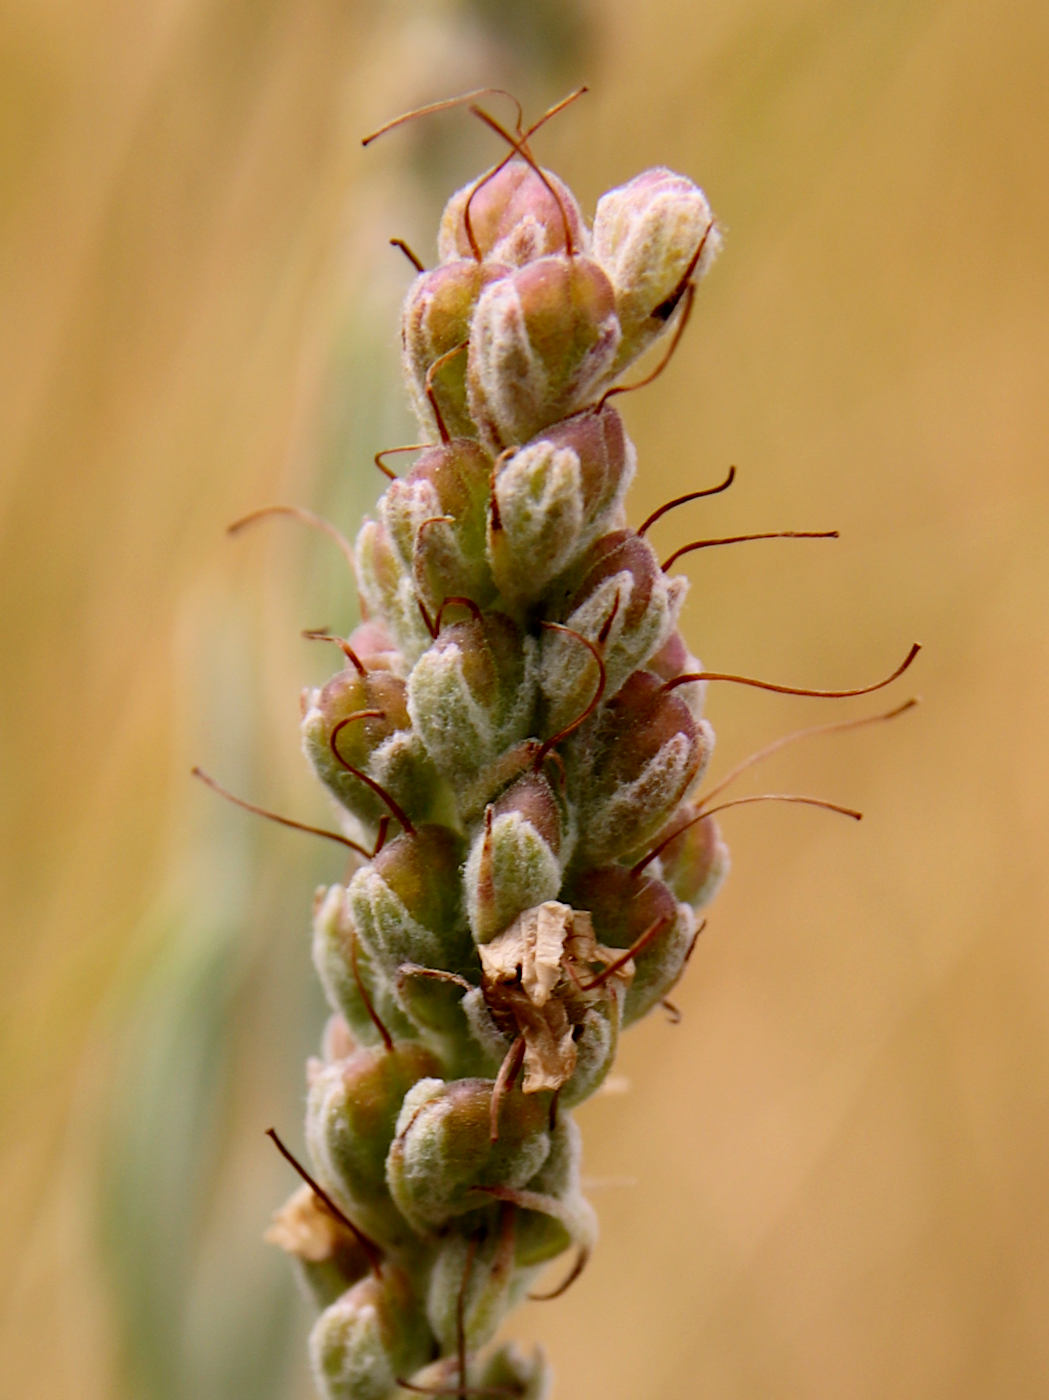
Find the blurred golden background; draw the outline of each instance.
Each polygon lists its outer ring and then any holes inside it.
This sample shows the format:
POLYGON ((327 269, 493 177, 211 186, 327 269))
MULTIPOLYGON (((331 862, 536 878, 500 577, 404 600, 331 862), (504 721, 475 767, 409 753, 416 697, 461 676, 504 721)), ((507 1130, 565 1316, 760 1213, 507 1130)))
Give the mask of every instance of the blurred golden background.
MULTIPOLYGON (((729 234, 678 357, 658 384, 623 403, 641 460, 631 519, 738 464, 734 490, 656 526, 667 552, 692 534, 840 526, 839 544, 758 544, 693 556, 685 632, 709 665, 817 687, 861 684, 887 672, 916 637, 926 650, 895 696, 921 691, 925 706, 894 724, 788 749, 746 787, 819 793, 865 809, 858 829, 820 812, 764 806, 725 815, 735 865, 680 993, 681 1026, 653 1018, 627 1040, 620 1065, 633 1090, 585 1107, 586 1164, 604 1235, 588 1271, 562 1301, 525 1308, 512 1330, 549 1346, 561 1397, 748 1400, 1049 1395, 1049 965, 1047 915, 1049 392, 1049 11, 1041 0, 889 0, 881 5, 794 0, 509 5, 311 0, 6 0, 1 13, 0 397, 2 576, 3 1083, 1 1348, 9 1393, 23 1400, 305 1400, 307 1315, 261 1229, 292 1183, 262 1134, 274 1122, 298 1142, 302 1064, 322 1024, 305 938, 312 887, 335 872, 329 851, 226 807, 187 777, 198 762, 239 793, 310 821, 327 814, 297 751, 297 690, 329 665, 297 630, 353 624, 353 594, 334 546, 280 519, 229 542, 224 524, 256 505, 289 500, 328 514, 350 533, 381 488, 370 454, 411 437, 397 377, 398 304, 411 271, 385 240, 399 234, 428 258, 442 198, 500 152, 464 115, 446 114, 361 151, 361 134, 406 107, 489 81, 513 85, 532 114, 583 80, 593 92, 543 133, 539 151, 585 202, 652 163, 682 169, 704 185, 729 234)), ((879 697, 833 705, 723 687, 711 691, 720 770, 791 727, 877 710, 879 697)))

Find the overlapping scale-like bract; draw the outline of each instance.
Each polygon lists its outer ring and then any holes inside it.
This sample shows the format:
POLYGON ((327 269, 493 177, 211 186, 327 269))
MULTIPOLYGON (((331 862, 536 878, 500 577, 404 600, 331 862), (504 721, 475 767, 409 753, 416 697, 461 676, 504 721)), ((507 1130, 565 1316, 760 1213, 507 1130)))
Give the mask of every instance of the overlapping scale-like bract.
POLYGON ((728 867, 717 829, 687 798, 709 757, 714 735, 702 716, 703 686, 668 684, 698 666, 676 629, 685 581, 666 577, 648 543, 627 526, 623 501, 636 465, 620 415, 603 399, 619 370, 669 327, 686 282, 706 270, 719 241, 705 197, 686 177, 650 171, 602 198, 592 235, 570 191, 517 155, 452 197, 441 222, 438 266, 419 275, 404 301, 403 342, 408 394, 433 445, 387 491, 357 540, 357 569, 367 619, 349 641, 354 663, 304 699, 305 752, 354 830, 381 849, 316 899, 313 956, 335 1017, 311 1074, 306 1137, 313 1172, 359 1233, 300 1190, 279 1215, 270 1236, 295 1256, 322 1310, 311 1341, 316 1383, 324 1400, 391 1400, 411 1393, 498 1392, 541 1400, 550 1379, 543 1363, 502 1348, 479 1355, 544 1263, 574 1246, 584 1258, 594 1239, 594 1217, 579 1188, 579 1134, 568 1110, 597 1089, 612 1065, 621 1029, 658 1005, 680 976, 699 930, 699 913, 728 867))

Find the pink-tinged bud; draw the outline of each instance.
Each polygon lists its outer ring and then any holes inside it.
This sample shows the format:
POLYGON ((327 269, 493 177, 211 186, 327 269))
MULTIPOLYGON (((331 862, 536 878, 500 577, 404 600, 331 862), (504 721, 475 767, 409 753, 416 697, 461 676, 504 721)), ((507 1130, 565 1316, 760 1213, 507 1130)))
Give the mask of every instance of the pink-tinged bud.
POLYGON ((714 897, 728 873, 730 865, 729 850, 723 841, 716 821, 711 817, 695 820, 699 808, 693 803, 686 803, 680 807, 664 831, 657 836, 652 844, 661 848, 658 858, 662 877, 678 897, 698 911, 714 897), (674 831, 680 831, 680 835, 667 839, 674 831))
POLYGON ((348 644, 366 671, 385 670, 401 676, 405 674, 403 658, 384 624, 379 619, 369 619, 359 624, 348 636, 348 644))
POLYGON ((570 788, 579 803, 579 831, 577 857, 592 863, 603 863, 640 846, 662 828, 705 765, 712 745, 711 730, 705 722, 696 723, 686 702, 675 691, 667 692, 658 677, 642 670, 631 676, 595 719, 566 743, 570 788))
POLYGON ((476 180, 453 195, 444 209, 438 236, 438 253, 442 263, 477 257, 517 267, 543 256, 565 252, 586 252, 589 240, 583 216, 571 191, 555 174, 544 170, 545 182, 536 169, 523 160, 515 157, 479 186, 476 180), (468 200, 473 246, 464 218, 468 200), (566 230, 571 244, 566 244, 566 230))
POLYGON ((526 440, 590 402, 611 371, 620 340, 612 286, 598 265, 585 257, 556 256, 539 259, 487 287, 479 299, 471 327, 468 372, 469 409, 482 440, 493 452, 526 440))
POLYGON ((402 1038, 415 1034, 413 1023, 404 1016, 394 1000, 388 978, 377 969, 370 953, 359 937, 347 903, 347 889, 339 884, 326 890, 321 889, 316 896, 313 923, 313 958, 315 967, 330 1006, 344 1017, 353 1039, 360 1045, 372 1045, 380 1042, 381 1034, 373 1018, 377 1016, 389 1035, 402 1038))
MULTIPOLYGON (((668 580, 648 542, 629 530, 620 530, 599 539, 580 562, 573 576, 581 579, 558 610, 563 625, 601 647, 605 670, 605 698, 613 696, 626 679, 662 646, 674 626, 688 586, 680 576, 668 580)), ((594 667, 587 664, 584 646, 567 632, 550 629, 543 634, 541 657, 541 685, 548 704, 548 728, 555 732, 583 711, 594 693, 594 667)))
POLYGON ((616 410, 606 405, 599 413, 583 412, 555 425, 501 463, 496 475, 488 531, 488 550, 495 582, 503 595, 523 605, 538 599, 554 578, 569 566, 599 535, 622 524, 622 501, 634 475, 636 455, 616 410))
POLYGON ((486 287, 508 274, 509 268, 491 262, 481 263, 471 260, 451 262, 420 275, 409 289, 403 311, 402 327, 403 365, 413 407, 424 432, 437 436, 438 426, 426 388, 432 392, 448 437, 476 438, 476 429, 467 408, 467 343, 477 300, 486 287))
POLYGON ((408 1227, 388 1196, 385 1178, 385 1162, 404 1097, 416 1081, 441 1072, 437 1058, 418 1042, 406 1041, 392 1045, 359 1049, 346 1059, 326 1066, 311 1084, 307 1103, 306 1141, 316 1176, 359 1228, 386 1248, 402 1245, 409 1236, 408 1227))
POLYGON ((643 1017, 677 983, 692 948, 696 931, 696 920, 687 904, 680 904, 668 885, 649 876, 633 874, 625 865, 610 865, 591 868, 582 874, 572 886, 572 898, 590 909, 596 936, 608 947, 627 949, 640 945, 632 958, 634 977, 626 993, 622 1021, 625 1028, 643 1017))
POLYGON ((403 963, 419 963, 425 966, 457 970, 473 965, 474 955, 461 904, 460 871, 463 853, 462 838, 448 827, 426 824, 389 842, 373 860, 354 874, 347 889, 347 906, 361 941, 380 971, 391 979, 403 963))
POLYGON ((484 823, 474 840, 464 872, 468 918, 474 939, 482 945, 504 930, 520 913, 555 897, 561 884, 564 854, 562 850, 563 830, 561 810, 546 776, 531 771, 515 781, 486 811, 484 823))
POLYGON ((426 1363, 432 1353, 433 1338, 407 1275, 387 1262, 380 1278, 373 1275, 359 1281, 319 1316, 310 1335, 310 1348, 313 1376, 321 1400, 389 1400, 398 1393, 397 1378, 412 1374, 426 1363))
POLYGON ((606 193, 597 204, 593 235, 593 255, 608 275, 615 290, 615 306, 623 330, 615 368, 618 373, 664 332, 689 280, 697 281, 708 269, 721 246, 721 237, 705 194, 688 179, 661 167, 644 172, 623 186, 606 193))
MULTIPOLYGON (((651 671, 665 681, 672 680, 681 675, 697 673, 703 669, 701 661, 691 653, 680 631, 674 630, 664 644, 646 663, 646 669, 651 671)), ((695 719, 699 721, 703 715, 707 690, 707 682, 696 682, 679 688, 695 719)))
POLYGON ((438 1230, 455 1217, 490 1207, 492 1199, 477 1187, 523 1188, 543 1165, 550 1151, 549 1096, 506 1093, 498 1106, 498 1140, 492 1141, 492 1101, 494 1081, 482 1079, 463 1079, 448 1083, 434 1078, 421 1080, 407 1094, 397 1124, 396 1135, 387 1159, 387 1183, 396 1205, 413 1226, 423 1234, 438 1230))
POLYGON ((366 517, 358 536, 355 547, 358 586, 365 610, 381 618, 407 666, 411 666, 427 647, 431 639, 418 605, 415 582, 410 563, 401 556, 383 525, 366 517))
POLYGON ((315 771, 338 801, 363 822, 373 827, 390 810, 375 791, 343 765, 348 764, 368 774, 405 808, 411 820, 426 821, 436 800, 437 774, 408 717, 406 683, 384 669, 361 674, 350 665, 320 688, 307 694, 301 730, 304 751, 315 771), (343 762, 339 762, 332 747, 332 735, 343 762))
POLYGON ((446 625, 416 664, 409 679, 408 708, 416 730, 438 769, 458 786, 530 733, 537 693, 537 646, 507 615, 489 611, 475 618, 446 625))
POLYGON ((381 500, 380 511, 383 524, 400 557, 410 566, 419 596, 434 616, 446 598, 467 596, 482 607, 493 599, 494 589, 486 557, 486 531, 492 461, 477 444, 460 438, 423 452, 408 475, 391 483, 381 500))

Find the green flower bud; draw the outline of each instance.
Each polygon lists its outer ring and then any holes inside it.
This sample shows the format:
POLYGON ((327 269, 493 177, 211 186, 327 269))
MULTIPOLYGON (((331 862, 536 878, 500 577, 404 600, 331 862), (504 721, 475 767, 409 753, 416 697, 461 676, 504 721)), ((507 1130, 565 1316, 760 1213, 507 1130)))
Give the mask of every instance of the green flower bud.
POLYGON ((521 605, 541 597, 548 584, 603 532, 622 523, 622 501, 634 473, 636 455, 616 411, 607 405, 598 413, 584 412, 548 428, 541 436, 516 451, 497 470, 488 534, 488 550, 494 578, 503 595, 521 605))
POLYGON ((434 1343, 406 1274, 386 1264, 381 1278, 370 1276, 356 1284, 319 1316, 310 1336, 310 1350, 315 1382, 322 1400, 389 1400, 398 1393, 397 1378, 411 1374, 427 1362, 434 1343))
POLYGON ((418 594, 434 615, 447 597, 465 595, 482 606, 493 598, 493 585, 485 553, 486 522, 493 462, 477 444, 461 439, 424 451, 408 475, 391 483, 380 504, 382 522, 403 560, 410 563, 418 594))
POLYGON ((474 840, 464 871, 467 913, 474 939, 481 945, 505 929, 521 912, 556 896, 562 879, 562 812, 547 777, 530 771, 510 785, 486 810, 484 826, 474 840))
POLYGON ((648 671, 635 672, 592 721, 570 738, 565 747, 571 788, 579 804, 579 835, 576 859, 600 864, 644 844, 665 825, 686 791, 703 770, 712 747, 712 731, 704 720, 697 725, 686 702, 648 671))
POLYGON ((472 259, 452 262, 420 275, 409 290, 404 306, 402 322, 403 365, 413 407, 424 431, 435 436, 438 428, 427 392, 427 377, 446 432, 451 438, 476 438, 477 432, 467 408, 467 343, 476 302, 483 289, 509 272, 509 268, 490 263, 478 263, 472 259), (443 364, 429 372, 444 356, 443 364))
POLYGON ((481 992, 464 977, 441 969, 427 968, 415 963, 404 963, 398 968, 394 984, 394 991, 399 1005, 423 1039, 440 1057, 446 1077, 453 1078, 495 1074, 506 1046, 500 1046, 490 1053, 474 1037, 466 1001, 467 997, 481 992))
POLYGON ((385 528, 378 522, 366 518, 358 535, 355 547, 357 581, 365 610, 381 618, 394 642, 409 666, 425 651, 431 639, 418 605, 415 582, 411 566, 398 552, 385 528))
POLYGON ((486 288, 478 302, 471 328, 467 376, 470 411, 483 442, 496 453, 511 444, 526 442, 547 426, 587 404, 611 371, 620 337, 611 284, 597 264, 584 257, 555 256, 538 259, 486 288))
POLYGON ((306 1140, 317 1177, 364 1232, 387 1246, 404 1244, 410 1231, 389 1198, 385 1178, 385 1163, 404 1096, 418 1079, 440 1072, 440 1065, 432 1053, 416 1041, 395 1042, 392 1051, 383 1046, 359 1049, 346 1059, 323 1067, 315 1076, 307 1097, 306 1140))
POLYGON ((381 1038, 368 1007, 368 1001, 390 1035, 410 1038, 415 1029, 396 1004, 388 978, 380 974, 370 952, 358 935, 348 905, 346 887, 335 885, 326 890, 321 889, 315 900, 313 927, 313 957, 316 970, 331 1007, 344 1017, 354 1040, 359 1044, 373 1045, 381 1038))
POLYGON ((623 1017, 623 1007, 626 991, 623 980, 610 977, 606 990, 598 1004, 574 1011, 579 1017, 574 1026, 575 1068, 562 1089, 559 1104, 570 1109, 591 1097, 601 1085, 612 1067, 618 1049, 619 1033, 623 1017))
POLYGON ((512 1343, 501 1347, 481 1362, 476 1372, 477 1387, 511 1396, 516 1400, 546 1400, 552 1390, 552 1372, 539 1349, 526 1357, 512 1343))
POLYGON ((350 916, 376 967, 388 978, 394 977, 402 963, 416 963, 456 971, 475 965, 475 957, 461 904, 459 875, 462 857, 462 837, 445 826, 425 825, 388 843, 373 861, 357 870, 348 885, 346 899, 350 916))
POLYGON ((443 1350, 454 1353, 457 1346, 460 1319, 468 1350, 473 1351, 485 1345, 494 1335, 507 1312, 521 1301, 531 1280, 530 1272, 515 1267, 515 1220, 513 1210, 504 1207, 496 1221, 487 1222, 469 1235, 450 1233, 438 1248, 430 1276, 427 1298, 427 1316, 429 1324, 443 1350))
MULTIPOLYGON (((672 630, 688 585, 681 576, 667 580, 648 542, 626 529, 604 536, 587 552, 574 574, 580 580, 559 609, 563 625, 601 647, 605 670, 604 698, 613 697, 628 677, 665 643, 672 630)), ((543 632, 540 673, 541 687, 548 704, 548 728, 554 733, 584 711, 594 692, 594 667, 584 664, 582 643, 564 631, 551 629, 543 632)))
POLYGON ((658 860, 662 878, 678 898, 698 910, 710 902, 727 876, 730 865, 729 850, 721 838, 717 822, 711 817, 695 819, 699 809, 695 803, 685 803, 680 807, 667 827, 652 844, 663 845, 658 860), (666 840, 675 831, 680 831, 680 835, 666 840))
POLYGON ((491 1200, 479 1187, 521 1188, 540 1169, 550 1150, 548 1095, 505 1094, 498 1108, 498 1139, 492 1143, 492 1112, 493 1080, 467 1078, 449 1082, 431 1078, 419 1081, 406 1095, 386 1164, 388 1187, 396 1205, 417 1230, 425 1234, 443 1227, 451 1218, 479 1211, 491 1211, 491 1200))
POLYGON ((643 940, 643 946, 632 957, 634 976, 626 992, 621 1021, 625 1028, 640 1019, 666 996, 680 977, 695 940, 697 923, 690 906, 679 902, 670 888, 659 880, 636 874, 623 865, 592 867, 572 882, 572 898, 590 909, 596 935, 603 944, 615 949, 630 949, 643 940))
POLYGON ((438 251, 441 263, 476 257, 475 248, 483 259, 516 267, 550 254, 586 251, 589 239, 583 216, 571 191, 554 173, 542 171, 548 186, 535 168, 522 159, 514 158, 481 184, 475 181, 455 193, 444 208, 438 236, 438 251), (473 246, 468 235, 464 216, 468 200, 473 246), (566 225, 572 246, 566 246, 566 225))
POLYGON ((575 1242, 584 1245, 596 1238, 596 1221, 592 1209, 581 1194, 580 1183, 581 1135, 578 1126, 569 1114, 563 1111, 560 1098, 557 1122, 551 1134, 551 1150, 544 1165, 528 1185, 528 1192, 558 1201, 561 1208, 556 1215, 545 1211, 521 1209, 518 1214, 515 1246, 518 1263, 524 1267, 539 1265, 555 1258, 575 1242))
POLYGON ((536 642, 522 634, 516 623, 502 613, 492 612, 446 626, 418 662, 409 677, 408 708, 416 729, 439 770, 458 786, 528 734, 532 725, 536 693, 536 642))
POLYGON ((622 339, 615 367, 618 373, 663 333, 689 279, 697 280, 709 269, 721 245, 721 236, 704 193, 687 178, 660 167, 641 173, 625 185, 608 192, 598 201, 593 229, 593 255, 610 278, 615 291, 615 307, 622 326, 622 339))
POLYGON ((335 737, 338 753, 346 763, 367 773, 398 801, 413 820, 423 821, 432 815, 437 796, 438 775, 422 743, 412 729, 407 710, 407 684, 387 670, 367 671, 363 676, 350 665, 318 689, 304 695, 302 730, 303 749, 313 769, 340 803, 372 828, 390 810, 376 792, 339 762, 332 748, 332 732, 345 720, 335 737))

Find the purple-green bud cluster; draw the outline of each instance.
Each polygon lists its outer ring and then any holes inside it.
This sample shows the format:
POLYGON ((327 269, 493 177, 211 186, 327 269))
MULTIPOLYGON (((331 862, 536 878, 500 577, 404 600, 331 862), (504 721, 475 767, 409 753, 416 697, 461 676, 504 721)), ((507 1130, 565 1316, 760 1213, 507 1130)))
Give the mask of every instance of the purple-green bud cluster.
POLYGON ((306 1133, 310 1172, 338 1213, 303 1187, 279 1213, 270 1236, 295 1256, 322 1309, 310 1340, 315 1377, 324 1400, 388 1400, 413 1393, 500 1393, 538 1400, 549 1392, 545 1364, 502 1347, 479 1354, 549 1261, 574 1246, 585 1259, 596 1229, 579 1184, 579 1137, 568 1110, 598 1089, 613 1063, 620 1031, 663 1001, 680 976, 728 859, 714 822, 688 800, 714 746, 699 684, 670 684, 699 667, 676 628, 686 583, 666 577, 647 541, 626 525, 623 501, 635 470, 635 451, 606 393, 623 369, 667 330, 686 291, 712 261, 720 239, 703 192, 668 170, 649 171, 600 199, 592 231, 568 188, 517 156, 451 198, 440 225, 438 266, 417 277, 405 301, 402 331, 407 388, 432 445, 389 487, 356 540, 357 573, 366 619, 346 643, 347 667, 303 700, 304 751, 357 839, 376 853, 315 899, 313 956, 333 1013, 320 1060, 311 1061, 306 1133))

